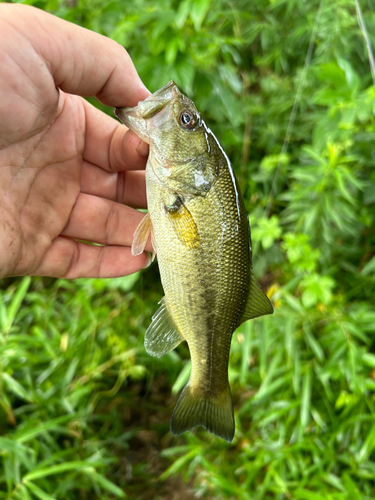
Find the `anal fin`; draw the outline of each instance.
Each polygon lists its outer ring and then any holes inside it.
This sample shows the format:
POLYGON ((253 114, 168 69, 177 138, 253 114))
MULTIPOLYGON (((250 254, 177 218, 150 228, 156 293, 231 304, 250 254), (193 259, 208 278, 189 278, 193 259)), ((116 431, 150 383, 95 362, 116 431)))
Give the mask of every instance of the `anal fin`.
POLYGON ((160 307, 152 317, 152 321, 145 334, 145 348, 147 353, 153 356, 161 357, 179 345, 184 340, 178 331, 167 309, 164 296, 160 302, 160 307))
POLYGON ((273 307, 269 299, 266 295, 262 290, 253 273, 251 270, 251 275, 249 293, 244 312, 242 317, 241 322, 242 323, 250 319, 265 315, 272 314, 274 311, 273 307))

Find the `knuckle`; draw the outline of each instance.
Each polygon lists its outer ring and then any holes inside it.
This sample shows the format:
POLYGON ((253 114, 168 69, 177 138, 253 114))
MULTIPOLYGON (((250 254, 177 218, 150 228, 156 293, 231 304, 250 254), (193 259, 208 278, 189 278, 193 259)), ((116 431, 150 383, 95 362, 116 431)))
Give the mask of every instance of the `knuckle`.
POLYGON ((105 225, 104 244, 112 244, 116 239, 117 232, 119 227, 119 213, 116 206, 113 204, 110 209, 106 221, 105 225))
POLYGON ((74 248, 73 252, 70 259, 67 270, 64 277, 67 279, 72 279, 78 277, 77 270, 79 266, 80 256, 81 251, 79 242, 75 241, 74 248))
POLYGON ((126 173, 125 172, 121 172, 117 174, 117 181, 116 198, 116 202, 119 203, 124 203, 125 197, 125 184, 126 186, 125 177, 126 173))
POLYGON ((97 270, 96 274, 98 278, 102 278, 103 276, 103 265, 104 257, 105 247, 100 247, 99 254, 97 261, 97 270))

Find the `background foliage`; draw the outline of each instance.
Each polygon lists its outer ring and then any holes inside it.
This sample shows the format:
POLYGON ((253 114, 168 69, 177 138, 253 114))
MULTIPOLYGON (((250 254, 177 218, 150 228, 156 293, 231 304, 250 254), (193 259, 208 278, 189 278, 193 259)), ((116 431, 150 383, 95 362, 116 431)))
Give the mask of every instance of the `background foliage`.
MULTIPOLYGON (((357 22, 354 0, 307 1, 289 0, 139 0, 135 1, 77 0, 31 0, 26 2, 117 40, 128 49, 145 84, 154 92, 172 78, 196 103, 233 162, 251 216, 255 272, 275 304, 275 315, 243 324, 233 337, 229 372, 235 408, 236 436, 230 445, 201 430, 174 439, 169 432, 169 417, 190 369, 186 345, 158 360, 145 355, 142 338, 162 293, 157 266, 139 275, 112 280, 79 280, 73 282, 23 278, 2 281, 0 303, 0 499, 128 499, 247 499, 354 500, 374 498, 375 492, 375 220, 375 169, 375 97, 365 44, 357 22), (301 84, 305 61, 319 5, 321 9, 310 61, 301 84), (283 144, 296 94, 298 110, 287 149, 283 144)), ((364 17, 370 37, 375 34, 374 2, 361 0, 364 17)))

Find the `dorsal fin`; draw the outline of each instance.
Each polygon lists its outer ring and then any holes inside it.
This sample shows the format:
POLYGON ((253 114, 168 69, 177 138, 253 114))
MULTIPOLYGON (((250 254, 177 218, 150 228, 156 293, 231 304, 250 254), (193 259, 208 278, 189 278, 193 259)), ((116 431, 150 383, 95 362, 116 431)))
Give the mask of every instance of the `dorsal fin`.
POLYGON ((249 293, 244 312, 242 317, 241 322, 242 323, 250 319, 258 317, 263 315, 272 314, 274 311, 273 307, 268 297, 265 295, 255 277, 251 269, 251 273, 250 286, 249 293))
POLYGON ((159 303, 160 307, 152 317, 152 321, 145 334, 145 348, 147 353, 153 356, 161 357, 179 345, 184 340, 178 331, 166 307, 165 298, 163 297, 159 303))

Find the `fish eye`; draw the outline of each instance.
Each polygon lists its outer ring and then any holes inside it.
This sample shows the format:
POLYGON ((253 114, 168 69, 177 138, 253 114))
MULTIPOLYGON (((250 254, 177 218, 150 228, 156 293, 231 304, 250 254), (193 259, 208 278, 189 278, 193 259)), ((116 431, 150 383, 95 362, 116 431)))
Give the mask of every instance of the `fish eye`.
POLYGON ((192 129, 194 126, 196 122, 195 115, 194 117, 193 113, 188 110, 184 110, 180 113, 179 118, 179 122, 182 127, 186 129, 192 129))

